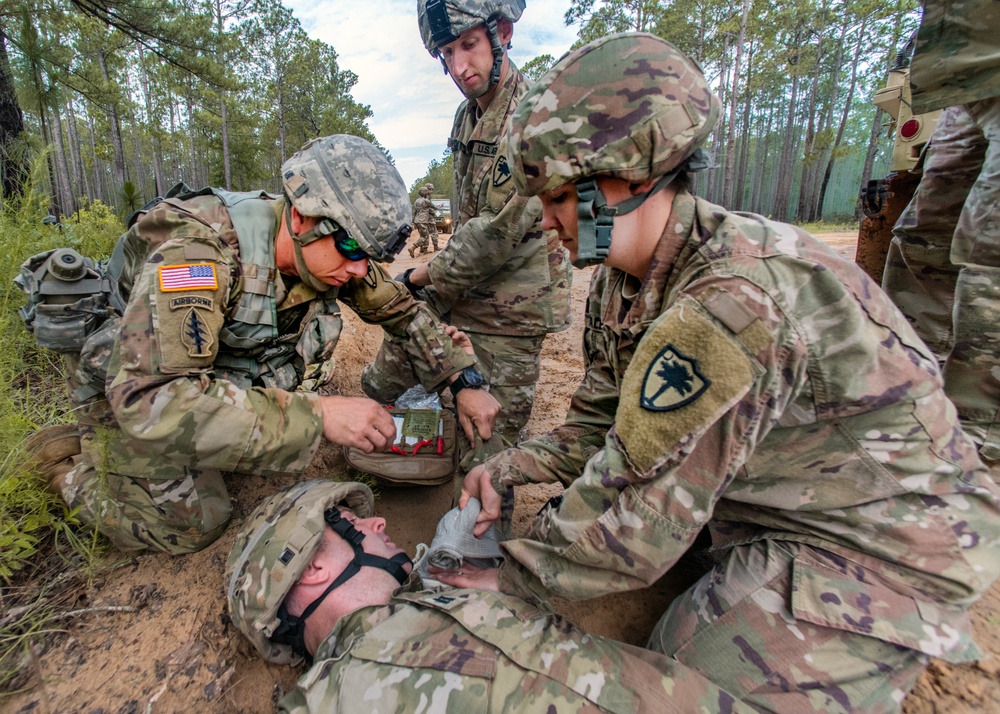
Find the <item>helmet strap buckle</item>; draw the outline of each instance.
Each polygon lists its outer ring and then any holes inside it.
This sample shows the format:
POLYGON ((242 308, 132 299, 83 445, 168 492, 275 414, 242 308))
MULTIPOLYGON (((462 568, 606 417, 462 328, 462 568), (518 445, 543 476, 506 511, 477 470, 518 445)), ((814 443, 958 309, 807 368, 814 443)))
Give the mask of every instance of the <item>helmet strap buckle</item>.
POLYGON ((598 187, 595 178, 591 177, 576 182, 578 198, 577 212, 578 216, 578 247, 577 258, 573 262, 574 267, 581 268, 602 263, 609 253, 614 217, 618 212, 616 207, 608 206, 605 198, 598 187))

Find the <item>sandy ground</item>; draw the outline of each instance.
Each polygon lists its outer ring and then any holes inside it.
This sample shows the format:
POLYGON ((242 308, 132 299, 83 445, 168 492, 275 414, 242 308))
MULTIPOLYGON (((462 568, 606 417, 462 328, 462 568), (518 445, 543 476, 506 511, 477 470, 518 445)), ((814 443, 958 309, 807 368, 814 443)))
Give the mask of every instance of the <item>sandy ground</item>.
MULTIPOLYGON (((279 697, 293 685, 298 672, 289 667, 265 664, 228 622, 222 581, 225 561, 237 529, 232 527, 216 544, 199 553, 182 557, 155 555, 121 560, 73 590, 59 602, 59 611, 83 611, 56 621, 42 646, 36 649, 18 683, 23 690, 0 700, 0 712, 117 714, 177 712, 272 712, 279 697)), ((934 661, 902 706, 906 714, 1000 712, 1000 587, 994 587, 973 610, 977 635, 987 657, 981 662, 957 666, 934 661)), ((640 645, 672 597, 690 585, 697 572, 682 565, 649 589, 580 603, 554 602, 555 608, 588 630, 640 645)), ((581 323, 590 271, 575 272, 572 328, 546 339, 536 405, 528 430, 533 437, 559 424, 582 372, 581 323)), ((411 552, 418 542, 430 542, 437 519, 449 508, 450 487, 382 488, 376 505, 395 541, 411 552)), ((360 395, 359 371, 374 356, 381 334, 345 311, 345 330, 337 350, 339 390, 345 395, 360 395)), ((234 526, 241 522, 263 497, 293 480, 246 477, 229 481, 235 505, 234 526)), ((306 475, 315 478, 344 474, 347 467, 338 448, 323 448, 306 475)), ((540 488, 519 489, 517 519, 520 528, 556 490, 540 488)), ((853 259, 856 233, 822 235, 838 253, 853 259)), ((391 267, 398 272, 428 259, 429 255, 403 259, 391 267)))

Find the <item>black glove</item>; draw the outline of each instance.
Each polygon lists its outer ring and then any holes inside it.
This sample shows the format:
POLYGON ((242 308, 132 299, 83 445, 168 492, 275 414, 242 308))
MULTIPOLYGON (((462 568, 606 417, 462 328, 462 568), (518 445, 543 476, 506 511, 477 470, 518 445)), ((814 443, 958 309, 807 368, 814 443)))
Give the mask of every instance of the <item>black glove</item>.
POLYGON ((420 300, 424 300, 425 297, 421 286, 414 284, 410 279, 410 274, 413 272, 414 268, 410 268, 401 274, 395 277, 394 280, 403 284, 415 299, 420 300))

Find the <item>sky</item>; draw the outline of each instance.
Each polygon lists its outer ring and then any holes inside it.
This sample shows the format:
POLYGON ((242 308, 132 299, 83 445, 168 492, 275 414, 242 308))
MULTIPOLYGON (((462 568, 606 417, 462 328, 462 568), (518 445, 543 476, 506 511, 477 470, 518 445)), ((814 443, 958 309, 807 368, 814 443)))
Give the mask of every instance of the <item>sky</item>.
MULTIPOLYGON (((371 107, 373 114, 368 124, 376 138, 390 153, 408 188, 426 173, 430 160, 442 160, 455 111, 463 97, 450 78, 444 74, 440 62, 429 55, 421 43, 416 16, 416 0, 285 0, 310 36, 331 45, 338 52, 340 68, 352 70, 359 78, 351 94, 358 101, 371 107)), ((538 55, 549 53, 556 59, 569 49, 576 37, 576 27, 566 28, 563 18, 571 0, 529 0, 521 19, 516 23, 510 56, 519 67, 538 55)))

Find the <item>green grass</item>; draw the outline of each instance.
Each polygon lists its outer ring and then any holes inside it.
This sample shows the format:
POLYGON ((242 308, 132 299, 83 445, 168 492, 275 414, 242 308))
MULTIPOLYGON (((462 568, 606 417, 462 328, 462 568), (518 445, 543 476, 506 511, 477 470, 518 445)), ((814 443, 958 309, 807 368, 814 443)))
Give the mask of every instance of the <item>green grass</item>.
POLYGON ((23 199, 6 202, 0 212, 0 694, 18 686, 21 671, 32 662, 31 648, 46 635, 55 632, 50 626, 58 591, 92 577, 103 543, 92 529, 81 529, 74 515, 58 497, 48 491, 42 478, 30 467, 23 444, 32 433, 48 425, 72 420, 60 355, 36 346, 16 311, 26 300, 13 281, 25 260, 36 253, 57 247, 73 247, 86 256, 98 258, 108 255, 124 227, 110 208, 97 202, 54 226, 41 224, 47 212, 47 198, 39 188, 45 167, 44 156, 37 161, 23 199))
POLYGON ((811 223, 795 224, 812 234, 835 232, 857 232, 860 226, 855 222, 845 222, 820 221, 811 223))

